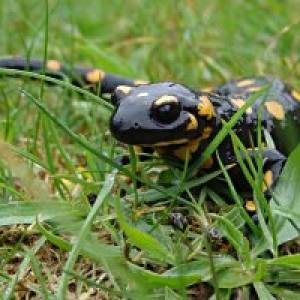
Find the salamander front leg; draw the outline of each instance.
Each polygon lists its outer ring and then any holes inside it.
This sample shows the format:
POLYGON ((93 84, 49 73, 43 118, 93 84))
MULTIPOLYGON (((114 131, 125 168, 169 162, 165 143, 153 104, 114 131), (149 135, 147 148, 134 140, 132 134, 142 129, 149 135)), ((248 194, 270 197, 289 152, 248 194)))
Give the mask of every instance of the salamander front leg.
MULTIPOLYGON (((263 177, 264 181, 262 185, 262 190, 267 194, 269 189, 274 186, 280 174, 286 160, 285 156, 277 150, 269 148, 264 149, 262 154, 263 158, 263 177)), ((248 182, 243 172, 241 167, 237 161, 236 161, 234 166, 228 171, 233 183, 237 190, 243 192, 247 192, 251 191, 251 187, 248 182)), ((255 165, 255 156, 259 155, 258 150, 249 150, 248 153, 254 165, 255 165)), ((246 163, 246 158, 242 160, 246 163)))
MULTIPOLYGON (((139 161, 145 161, 151 158, 151 154, 153 153, 153 149, 148 147, 143 147, 135 146, 134 148, 136 157, 137 157, 139 161)), ((128 165, 130 162, 130 156, 127 154, 123 155, 121 155, 116 158, 115 161, 117 163, 124 166, 124 165, 128 165)))

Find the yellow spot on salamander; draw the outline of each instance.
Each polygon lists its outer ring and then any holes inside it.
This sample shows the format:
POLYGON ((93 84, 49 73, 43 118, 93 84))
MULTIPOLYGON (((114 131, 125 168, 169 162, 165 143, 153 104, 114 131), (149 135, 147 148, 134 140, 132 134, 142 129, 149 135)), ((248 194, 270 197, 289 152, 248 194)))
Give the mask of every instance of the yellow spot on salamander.
POLYGON ((178 158, 183 161, 185 161, 185 159, 189 160, 190 158, 190 152, 188 146, 184 146, 186 147, 181 147, 175 150, 174 151, 174 156, 178 158))
POLYGON ((148 146, 161 147, 172 145, 175 145, 184 144, 188 142, 189 140, 185 138, 180 139, 171 141, 161 142, 156 143, 153 145, 154 144, 149 145, 145 144, 141 145, 146 147, 148 146))
POLYGON ((208 87, 202 88, 201 91, 206 92, 208 93, 213 91, 214 89, 214 87, 210 86, 208 87))
POLYGON ((135 80, 134 83, 134 85, 140 86, 138 85, 144 85, 149 84, 149 82, 144 80, 135 80))
POLYGON ((126 95, 130 93, 128 92, 130 92, 132 88, 129 86, 123 85, 121 85, 117 87, 117 90, 120 91, 126 95))
POLYGON ((263 88, 260 86, 253 86, 255 87, 251 87, 247 88, 247 92, 256 92, 261 90, 263 88))
MULTIPOLYGON (((238 99, 240 98, 236 99, 231 99, 231 101, 233 104, 239 108, 243 107, 244 106, 246 102, 242 99, 238 99)), ((246 111, 246 113, 250 114, 252 113, 252 109, 250 106, 246 111)))
POLYGON ((199 138, 191 140, 189 142, 178 148, 174 150, 173 154, 178 158, 183 161, 186 159, 188 159, 188 161, 191 157, 191 154, 196 152, 199 147, 199 146, 201 139, 202 138, 199 138))
POLYGON ((297 101, 300 101, 300 92, 296 91, 297 90, 293 90, 292 89, 291 94, 297 101))
POLYGON ((62 66, 60 62, 56 60, 48 60, 46 64, 46 68, 51 71, 53 72, 57 72, 60 71, 61 67, 62 66))
POLYGON ((92 70, 88 72, 87 72, 86 76, 86 80, 90 83, 97 83, 99 82, 104 78, 105 74, 102 70, 98 69, 93 69, 95 70, 92 70))
POLYGON ((255 80, 251 79, 247 79, 239 81, 236 83, 237 88, 238 87, 245 87, 255 84, 255 80))
POLYGON ((213 168, 212 167, 214 163, 214 161, 212 157, 209 157, 204 163, 202 166, 202 168, 207 169, 213 168))
POLYGON ((212 118, 215 114, 214 108, 213 105, 209 99, 208 96, 204 95, 205 96, 200 96, 199 98, 201 102, 198 105, 198 114, 201 116, 206 116, 208 120, 212 118))
POLYGON ((282 104, 281 104, 276 101, 268 101, 264 103, 269 113, 275 117, 273 118, 275 118, 279 120, 283 120, 285 116, 285 112, 283 107, 282 104))
POLYGON ((198 150, 201 139, 202 138, 198 138, 191 140, 189 143, 189 148, 192 153, 196 152, 198 150))
POLYGON ((173 103, 178 103, 178 100, 175 96, 165 95, 163 96, 162 96, 156 100, 155 101, 155 105, 159 106, 164 104, 173 103))
POLYGON ((145 92, 141 92, 143 93, 140 93, 136 96, 139 97, 145 97, 149 95, 149 93, 145 92))
POLYGON ((264 193, 268 188, 270 188, 273 182, 273 174, 271 170, 269 170, 265 172, 263 180, 264 180, 262 189, 264 193))
POLYGON ((245 204, 245 207, 247 211, 251 212, 255 212, 256 210, 256 206, 254 201, 252 200, 247 200, 245 204))
POLYGON ((213 130, 213 128, 208 126, 204 128, 203 131, 201 138, 201 139, 205 140, 203 139, 208 139, 210 136, 213 130))
POLYGON ((187 126, 187 130, 194 130, 198 128, 198 122, 196 118, 193 114, 189 114, 189 120, 187 126))
MULTIPOLYGON (((187 143, 174 150, 173 154, 178 158, 181 160, 185 160, 187 154, 187 158, 190 159, 191 154, 196 152, 197 151, 202 140, 209 138, 213 130, 214 129, 208 126, 206 127, 205 127, 203 131, 202 136, 191 140, 187 143)), ((210 163, 209 162, 210 167, 213 163, 214 162, 210 160, 212 159, 209 159, 210 163)), ((205 162, 204 165, 207 163, 208 166, 208 162, 205 162)))

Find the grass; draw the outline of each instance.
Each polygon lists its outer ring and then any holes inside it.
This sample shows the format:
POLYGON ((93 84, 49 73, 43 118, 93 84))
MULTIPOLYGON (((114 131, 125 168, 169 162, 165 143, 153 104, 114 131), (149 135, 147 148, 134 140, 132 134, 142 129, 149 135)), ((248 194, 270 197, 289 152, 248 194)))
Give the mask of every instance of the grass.
MULTIPOLYGON (((24 296, 40 299, 78 299, 85 296, 89 299, 188 299, 213 299, 248 298, 255 293, 259 299, 300 299, 299 275, 300 265, 299 240, 300 204, 299 198, 300 162, 299 146, 290 157, 283 173, 273 193, 273 199, 269 205, 260 191, 261 183, 261 158, 257 157, 258 169, 240 159, 244 172, 251 186, 258 211, 258 224, 254 223, 243 208, 243 199, 232 183, 226 168, 221 165, 221 170, 196 176, 190 176, 216 148, 226 134, 230 134, 238 154, 244 148, 231 130, 242 110, 228 123, 199 160, 182 171, 157 159, 136 164, 133 151, 115 142, 108 133, 108 121, 112 108, 101 99, 61 81, 57 86, 46 86, 43 81, 52 81, 44 76, 12 71, 19 79, 1 77, 0 90, 1 107, 0 176, 1 199, 0 204, 0 299, 11 299, 24 296), (183 232, 169 225, 169 216, 172 211, 182 212, 188 219, 189 225, 183 232), (223 173, 226 179, 225 192, 234 200, 230 204, 218 190, 213 190, 207 183, 223 173), (113 158, 124 153, 130 153, 132 163, 126 167, 115 165, 113 158)), ((283 79, 299 89, 300 67, 298 1, 179 1, 106 0, 98 1, 44 1, 28 0, 15 1, 1 0, 0 5, 0 56, 16 54, 21 56, 59 59, 71 65, 79 63, 88 66, 100 66, 108 71, 134 78, 177 81, 198 88, 220 84, 227 80, 244 76, 269 74, 283 79)))

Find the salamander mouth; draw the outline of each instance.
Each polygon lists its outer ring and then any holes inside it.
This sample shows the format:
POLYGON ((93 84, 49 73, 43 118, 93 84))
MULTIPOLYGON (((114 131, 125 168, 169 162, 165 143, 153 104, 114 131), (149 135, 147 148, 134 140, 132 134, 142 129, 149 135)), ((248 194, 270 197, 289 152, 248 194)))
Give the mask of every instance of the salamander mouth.
POLYGON ((182 137, 177 135, 179 134, 175 132, 169 132, 162 133, 161 131, 157 132, 147 131, 135 131, 131 132, 130 129, 128 132, 112 131, 113 136, 119 141, 125 144, 142 146, 149 147, 157 146, 158 147, 162 147, 166 146, 184 144, 190 140, 200 135, 196 132, 190 132, 182 137))
POLYGON ((167 147, 173 145, 180 145, 185 144, 191 139, 184 138, 179 139, 170 141, 165 141, 149 144, 140 144, 140 146, 147 147, 151 146, 152 147, 167 147))

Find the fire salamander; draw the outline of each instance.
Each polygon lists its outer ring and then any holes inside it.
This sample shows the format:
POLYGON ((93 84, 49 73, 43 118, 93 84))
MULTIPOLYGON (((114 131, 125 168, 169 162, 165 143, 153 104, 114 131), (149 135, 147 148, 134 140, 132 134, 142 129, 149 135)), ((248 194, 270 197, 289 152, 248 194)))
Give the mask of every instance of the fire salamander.
MULTIPOLYGON (((45 74, 59 78, 69 77, 72 83, 78 86, 87 86, 94 89, 97 85, 101 94, 110 93, 115 109, 110 122, 110 129, 113 136, 118 140, 126 144, 141 146, 144 149, 152 149, 162 155, 167 155, 180 160, 197 158, 215 137, 222 127, 222 120, 228 121, 238 109, 242 107, 249 96, 267 84, 271 85, 267 95, 260 96, 241 118, 234 127, 234 131, 247 148, 252 149, 255 145, 259 115, 261 115, 262 128, 273 138, 276 149, 268 148, 263 149, 264 167, 264 178, 267 186, 271 186, 279 175, 287 156, 300 140, 300 93, 294 90, 280 80, 267 77, 250 78, 232 81, 209 91, 196 91, 178 83, 168 82, 148 83, 144 81, 135 81, 106 73, 100 69, 91 69, 76 67, 72 70, 54 60, 49 60, 46 64, 45 74)), ((27 61, 17 58, 0 59, 0 67, 37 72, 41 72, 43 65, 42 61, 36 60, 27 61)), ((237 163, 230 137, 226 137, 218 148, 219 156, 225 165, 237 163)), ((231 171, 232 177, 242 189, 245 182, 241 180, 242 176, 240 169, 237 165, 231 171)), ((217 167, 216 158, 213 156, 202 166, 207 169, 217 167)))

